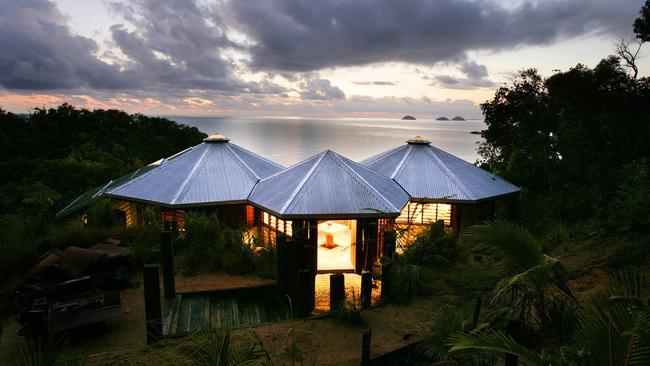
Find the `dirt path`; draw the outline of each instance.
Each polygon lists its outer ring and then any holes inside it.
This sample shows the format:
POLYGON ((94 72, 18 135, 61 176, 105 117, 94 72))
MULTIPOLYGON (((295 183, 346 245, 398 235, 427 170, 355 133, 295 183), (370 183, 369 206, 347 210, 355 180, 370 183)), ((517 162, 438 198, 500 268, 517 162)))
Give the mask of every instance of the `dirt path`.
MULTIPOLYGON (((130 310, 121 317, 109 321, 102 327, 93 327, 74 333, 68 344, 68 353, 85 356, 88 365, 163 365, 176 354, 175 348, 184 340, 165 340, 165 346, 147 347, 145 341, 144 306, 142 287, 122 291, 123 302, 130 310)), ((287 344, 289 332, 292 328, 298 349, 310 360, 315 357, 320 365, 355 365, 359 363, 361 348, 361 336, 364 328, 351 327, 329 318, 306 320, 294 320, 246 329, 238 329, 233 332, 234 337, 249 337, 254 330, 268 349, 277 349, 287 344)), ((433 315, 438 305, 435 300, 419 299, 408 306, 389 305, 364 311, 364 317, 373 332, 372 355, 383 353, 399 347, 418 337, 426 334, 431 327, 433 315)), ((268 279, 221 274, 186 277, 178 276, 177 287, 179 291, 214 290, 247 286, 269 285, 268 279)), ((0 365, 12 365, 14 352, 25 340, 15 335, 19 324, 15 316, 6 324, 0 343, 0 365)))

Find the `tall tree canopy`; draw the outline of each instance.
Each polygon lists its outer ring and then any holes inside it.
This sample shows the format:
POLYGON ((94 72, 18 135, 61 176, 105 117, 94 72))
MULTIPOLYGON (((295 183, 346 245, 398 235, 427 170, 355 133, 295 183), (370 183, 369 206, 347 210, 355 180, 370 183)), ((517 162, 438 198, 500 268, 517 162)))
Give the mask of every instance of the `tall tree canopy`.
POLYGON ((494 98, 481 106, 488 129, 482 133, 485 141, 479 148, 483 163, 530 192, 554 197, 554 210, 564 218, 585 218, 611 206, 623 180, 620 174, 626 166, 634 162, 647 161, 650 149, 650 78, 635 79, 627 74, 615 56, 603 60, 592 69, 580 64, 565 72, 559 72, 548 78, 541 77, 536 70, 526 70, 509 86, 498 89, 494 98))

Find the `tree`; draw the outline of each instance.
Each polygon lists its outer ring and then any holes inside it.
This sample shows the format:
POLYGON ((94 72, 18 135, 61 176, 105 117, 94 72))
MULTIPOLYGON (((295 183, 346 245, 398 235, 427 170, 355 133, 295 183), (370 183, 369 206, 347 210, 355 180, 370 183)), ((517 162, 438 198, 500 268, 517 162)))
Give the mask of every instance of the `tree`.
POLYGON ((650 41, 650 0, 646 0, 639 13, 640 15, 634 22, 634 32, 637 38, 642 42, 646 42, 650 41))
POLYGON ((476 251, 485 252, 500 260, 500 266, 504 277, 497 285, 491 302, 505 307, 508 321, 522 326, 529 331, 543 330, 552 333, 557 327, 553 324, 556 320, 554 310, 558 302, 574 301, 575 297, 568 283, 569 276, 566 270, 558 260, 542 253, 542 243, 534 238, 531 234, 521 227, 505 221, 496 221, 470 227, 464 234, 460 243, 476 251))

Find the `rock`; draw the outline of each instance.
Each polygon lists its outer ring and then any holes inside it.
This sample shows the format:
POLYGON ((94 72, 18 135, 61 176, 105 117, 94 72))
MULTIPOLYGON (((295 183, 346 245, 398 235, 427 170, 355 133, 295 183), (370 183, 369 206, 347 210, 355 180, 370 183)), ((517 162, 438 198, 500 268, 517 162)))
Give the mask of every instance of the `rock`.
POLYGON ((439 117, 435 120, 442 121, 449 121, 449 118, 442 116, 440 117, 439 117))
POLYGON ((402 117, 402 120, 415 120, 417 119, 413 116, 409 115, 404 115, 406 116, 402 117))
POLYGON ((466 120, 462 117, 460 116, 456 116, 451 119, 454 121, 464 121, 466 120))

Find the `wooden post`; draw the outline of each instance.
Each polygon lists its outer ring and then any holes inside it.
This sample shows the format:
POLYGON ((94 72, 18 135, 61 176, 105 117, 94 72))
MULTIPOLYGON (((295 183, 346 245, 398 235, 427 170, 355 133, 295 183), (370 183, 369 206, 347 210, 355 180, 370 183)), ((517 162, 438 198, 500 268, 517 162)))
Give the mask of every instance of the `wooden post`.
POLYGON ((314 308, 310 305, 314 303, 313 298, 315 294, 310 289, 312 288, 311 284, 315 279, 311 270, 307 269, 302 269, 297 271, 297 276, 296 295, 294 300, 296 317, 305 317, 309 315, 314 308))
POLYGON ((162 314, 160 294, 159 271, 159 265, 145 265, 143 270, 144 290, 145 313, 147 337, 147 344, 150 344, 159 340, 162 339, 162 314))
POLYGON ((169 231, 163 231, 161 234, 161 259, 163 279, 164 298, 172 298, 176 296, 173 256, 173 232, 169 231))
POLYGON ((362 351, 361 364, 362 366, 366 366, 370 365, 370 361, 371 351, 370 352, 371 344, 371 329, 368 329, 363 333, 362 338, 362 351))
POLYGON ((276 262, 277 282, 278 289, 281 294, 286 294, 290 293, 288 275, 290 270, 289 259, 289 251, 287 239, 285 235, 278 232, 276 238, 276 248, 277 258, 276 262))
POLYGON ((372 272, 364 270, 361 275, 361 305, 362 309, 369 308, 371 304, 372 290, 372 272))
POLYGON ((345 299, 344 277, 344 273, 336 273, 330 275, 330 311, 336 311, 345 299))
POLYGON ((382 264, 381 282, 380 299, 384 300, 389 298, 391 289, 390 288, 391 284, 390 279, 390 271, 391 265, 390 261, 383 261, 382 264))

